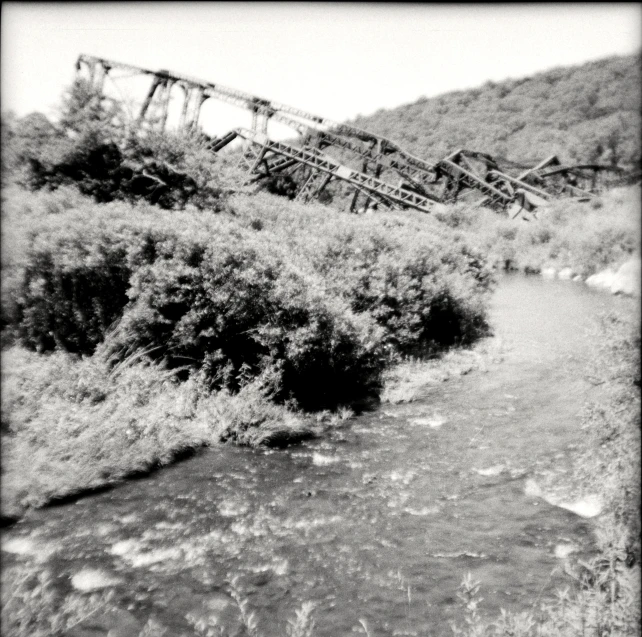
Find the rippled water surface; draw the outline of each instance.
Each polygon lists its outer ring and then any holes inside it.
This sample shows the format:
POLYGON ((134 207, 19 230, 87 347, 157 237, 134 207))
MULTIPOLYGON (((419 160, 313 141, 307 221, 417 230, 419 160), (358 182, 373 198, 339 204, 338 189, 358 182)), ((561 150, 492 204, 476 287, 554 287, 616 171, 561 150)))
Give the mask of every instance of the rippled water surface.
POLYGON ((4 544, 14 548, 2 555, 9 562, 31 555, 50 564, 63 591, 71 587, 71 579, 91 582, 91 568, 112 579, 116 602, 143 623, 153 613, 169 630, 169 635, 192 634, 186 618, 214 615, 230 634, 243 634, 231 609, 228 580, 237 575, 236 585, 257 615, 262 635, 283 636, 285 623, 304 599, 316 602, 317 635, 325 637, 363 633, 362 620, 372 635, 450 635, 449 622, 461 616, 456 590, 466 571, 482 581, 483 609, 523 609, 564 582, 563 557, 571 551, 591 551, 590 523, 576 514, 547 503, 529 486, 551 472, 562 473, 570 468, 568 453, 580 440, 579 419, 581 408, 593 389, 582 377, 583 358, 594 343, 589 333, 600 310, 628 301, 590 291, 578 283, 506 276, 493 298, 492 323, 503 348, 503 361, 427 389, 420 402, 383 407, 355 418, 320 440, 277 452, 222 446, 143 479, 72 504, 36 511, 5 534, 4 544))

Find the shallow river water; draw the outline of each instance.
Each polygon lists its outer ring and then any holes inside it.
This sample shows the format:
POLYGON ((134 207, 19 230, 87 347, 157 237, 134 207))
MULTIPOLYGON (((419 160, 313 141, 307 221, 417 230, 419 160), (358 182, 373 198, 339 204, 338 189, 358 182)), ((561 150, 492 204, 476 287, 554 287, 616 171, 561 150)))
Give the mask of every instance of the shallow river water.
POLYGON ((35 511, 4 534, 4 561, 36 559, 51 567, 61 590, 70 590, 73 575, 78 583, 96 576, 86 569, 97 569, 112 581, 117 605, 142 624, 152 615, 168 629, 167 636, 194 634, 187 619, 209 618, 228 634, 244 635, 230 593, 230 579, 257 617, 261 635, 281 637, 286 622, 304 600, 316 602, 316 636, 326 637, 365 633, 364 623, 370 635, 451 635, 450 622, 462 618, 456 589, 467 571, 482 582, 483 608, 492 613, 502 607, 521 611, 569 580, 563 571, 564 556, 572 552, 591 552, 591 520, 543 500, 537 488, 552 472, 562 475, 570 468, 569 454, 581 439, 580 412, 593 387, 583 378, 583 358, 595 343, 590 334, 599 311, 629 301, 593 291, 577 283, 508 275, 493 296, 491 319, 504 359, 487 367, 427 388, 419 402, 383 407, 350 420, 321 439, 284 450, 252 450, 223 445, 150 476, 71 504, 35 511))

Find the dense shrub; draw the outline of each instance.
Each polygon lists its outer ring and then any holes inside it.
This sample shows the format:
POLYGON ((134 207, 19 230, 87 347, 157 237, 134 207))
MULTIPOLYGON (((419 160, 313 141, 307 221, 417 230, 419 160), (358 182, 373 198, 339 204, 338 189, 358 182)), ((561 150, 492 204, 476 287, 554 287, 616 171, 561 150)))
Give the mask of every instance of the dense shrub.
POLYGON ((84 194, 100 202, 119 200, 137 201, 143 199, 164 209, 182 209, 189 203, 201 208, 206 207, 215 208, 224 191, 216 176, 216 161, 198 137, 184 138, 174 134, 152 135, 142 139, 133 138, 119 144, 104 136, 104 130, 89 129, 72 138, 61 136, 55 137, 24 158, 25 167, 21 181, 28 189, 56 189, 62 185, 74 185, 84 194))
POLYGON ((112 342, 115 347, 153 348, 173 365, 195 365, 205 370, 215 386, 236 389, 241 368, 254 375, 274 366, 281 372, 284 391, 292 394, 306 407, 329 401, 345 400, 377 379, 384 363, 377 331, 370 319, 353 316, 348 307, 338 299, 316 294, 310 277, 297 272, 281 259, 267 250, 254 238, 221 231, 210 236, 177 236, 156 244, 155 261, 138 268, 131 279, 130 302, 112 342))
POLYGON ((14 310, 18 333, 25 344, 40 351, 52 350, 56 345, 70 352, 90 353, 102 341, 110 325, 120 316, 127 301, 130 271, 126 264, 126 245, 114 230, 107 227, 106 219, 97 218, 93 223, 87 223, 87 214, 72 212, 65 215, 64 228, 56 217, 41 220, 30 236, 24 266, 18 274, 19 297, 16 301, 14 310))
POLYGON ((481 207, 459 205, 439 215, 440 220, 463 236, 467 245, 475 246, 485 257, 487 261, 500 267, 534 273, 549 267, 557 269, 570 268, 575 274, 585 278, 607 267, 617 267, 640 251, 640 191, 638 186, 614 189, 591 201, 579 201, 560 199, 537 211, 537 219, 528 222, 503 215, 481 207))
POLYGON ((232 210, 250 226, 260 218, 262 240, 288 249, 288 258, 297 260, 321 276, 326 292, 338 295, 351 305, 352 312, 371 315, 383 329, 383 341, 391 353, 420 355, 436 351, 452 345, 469 343, 486 331, 484 304, 492 279, 492 272, 481 252, 431 219, 412 213, 380 213, 375 216, 360 216, 335 213, 322 206, 284 205, 272 197, 239 197, 231 202, 232 210))
POLYGON ((457 343, 468 343, 485 331, 484 294, 490 284, 490 272, 480 254, 463 241, 422 227, 419 217, 386 214, 369 219, 338 213, 322 206, 308 207, 267 195, 236 198, 229 214, 162 212, 158 208, 115 203, 97 206, 64 191, 46 196, 21 194, 22 203, 9 205, 9 217, 20 220, 14 230, 17 246, 22 246, 9 269, 13 304, 10 317, 25 345, 45 351, 57 346, 73 352, 91 353, 117 318, 120 324, 109 340, 114 353, 143 348, 173 366, 203 369, 214 387, 237 390, 240 371, 253 377, 268 369, 278 371, 283 386, 278 398, 294 397, 308 408, 327 402, 344 402, 376 384, 387 361, 401 354, 431 353, 457 343))
POLYGON ((100 202, 119 200, 137 201, 143 199, 165 209, 182 209, 189 203, 201 208, 217 208, 224 191, 220 175, 224 169, 225 160, 217 160, 208 149, 205 137, 198 133, 187 136, 174 133, 153 133, 137 134, 128 124, 120 104, 102 97, 81 80, 77 80, 65 94, 58 123, 54 125, 43 114, 35 113, 19 120, 5 115, 3 120, 3 166, 20 184, 32 190, 45 188, 54 190, 63 185, 74 185, 83 193, 100 202))

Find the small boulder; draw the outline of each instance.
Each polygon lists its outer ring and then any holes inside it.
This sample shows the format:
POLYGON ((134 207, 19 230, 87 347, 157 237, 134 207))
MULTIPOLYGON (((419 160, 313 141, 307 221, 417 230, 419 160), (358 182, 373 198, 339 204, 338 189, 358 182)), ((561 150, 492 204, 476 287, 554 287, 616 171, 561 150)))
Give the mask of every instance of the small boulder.
POLYGON ((604 507, 602 500, 597 495, 588 495, 590 496, 571 502, 551 502, 555 505, 570 511, 583 518, 592 518, 600 515, 604 507))
POLYGON ((501 464, 495 465, 487 468, 481 469, 475 469, 474 471, 478 474, 485 477, 496 476, 500 475, 502 473, 506 470, 505 466, 501 464))
POLYGON ((623 264, 615 271, 612 269, 606 269, 590 277, 586 280, 586 284, 592 287, 604 289, 609 291, 614 294, 623 294, 629 296, 640 296, 640 287, 642 264, 639 258, 633 258, 623 264))
POLYGON ((629 260, 621 266, 615 274, 614 279, 611 285, 611 292, 614 294, 622 294, 630 296, 640 296, 640 288, 642 264, 639 258, 629 260))
POLYGON ((586 284, 591 287, 597 288, 606 289, 610 290, 611 286, 613 283, 615 275, 614 271, 610 269, 606 269, 587 278, 586 280, 586 284))
POLYGON ((559 559, 566 559, 570 555, 578 550, 576 546, 572 544, 565 543, 561 543, 555 546, 554 553, 555 557, 559 559))
POLYGON ((91 592, 120 584, 123 580, 117 577, 105 570, 101 569, 84 568, 72 576, 71 581, 73 587, 77 590, 84 592, 91 592))
POLYGON ((438 428, 447 422, 447 419, 443 417, 438 415, 433 416, 428 418, 416 418, 411 420, 410 423, 415 425, 428 426, 432 428, 438 428))

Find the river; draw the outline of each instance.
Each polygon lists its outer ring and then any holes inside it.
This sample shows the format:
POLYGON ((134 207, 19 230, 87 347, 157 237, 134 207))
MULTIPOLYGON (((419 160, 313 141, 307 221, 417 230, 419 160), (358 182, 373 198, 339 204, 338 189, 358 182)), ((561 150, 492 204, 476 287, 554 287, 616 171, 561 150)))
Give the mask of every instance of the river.
POLYGON ((483 609, 492 614, 501 607, 522 611, 570 580, 563 572, 564 558, 571 552, 592 552, 591 520, 546 501, 534 486, 570 471, 572 454, 583 434, 579 426, 582 407, 595 389, 583 376, 587 355, 594 346, 595 317, 604 309, 633 301, 590 290, 580 283, 505 275, 493 297, 490 320, 504 357, 480 370, 428 387, 420 400, 409 404, 385 405, 349 420, 323 438, 280 451, 219 446, 150 476, 72 503, 32 512, 3 535, 3 563, 36 559, 53 570, 60 591, 71 590, 71 578, 91 580, 91 568, 112 579, 116 604, 142 624, 152 615, 168 629, 168 637, 194 634, 187 619, 208 618, 227 634, 244 634, 230 592, 230 580, 257 618, 261 636, 282 637, 286 622, 304 600, 316 603, 317 637, 365 634, 364 624, 371 637, 394 635, 451 635, 450 622, 461 619, 462 607, 455 593, 467 571, 482 582, 483 609))

